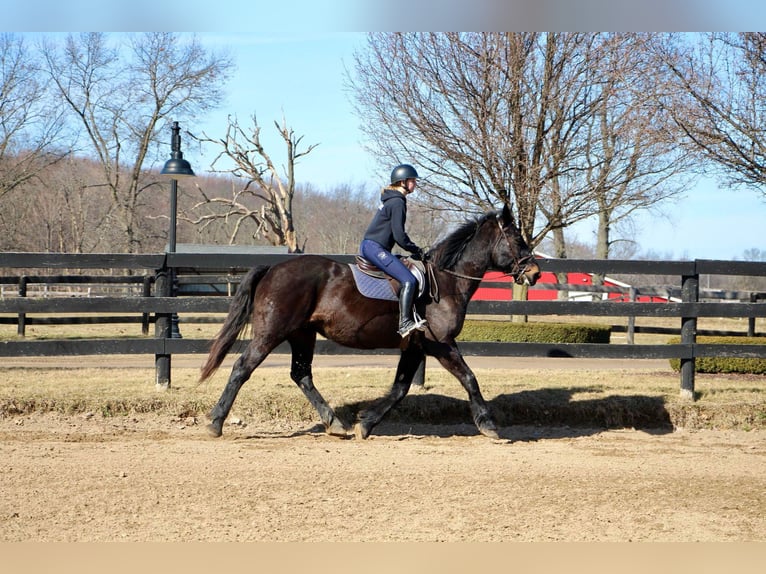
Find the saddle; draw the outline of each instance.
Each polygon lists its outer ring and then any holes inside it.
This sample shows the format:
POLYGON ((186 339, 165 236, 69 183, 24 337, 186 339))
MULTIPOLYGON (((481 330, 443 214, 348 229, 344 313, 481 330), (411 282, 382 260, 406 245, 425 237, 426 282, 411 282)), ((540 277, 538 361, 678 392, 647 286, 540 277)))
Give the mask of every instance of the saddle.
MULTIPOLYGON (((348 264, 351 269, 358 289, 362 295, 371 298, 397 301, 401 285, 399 281, 386 274, 371 262, 357 254, 354 264, 348 264)), ((407 257, 400 257, 401 262, 411 271, 418 281, 418 299, 425 293, 427 283, 426 276, 426 269, 424 263, 407 257)))

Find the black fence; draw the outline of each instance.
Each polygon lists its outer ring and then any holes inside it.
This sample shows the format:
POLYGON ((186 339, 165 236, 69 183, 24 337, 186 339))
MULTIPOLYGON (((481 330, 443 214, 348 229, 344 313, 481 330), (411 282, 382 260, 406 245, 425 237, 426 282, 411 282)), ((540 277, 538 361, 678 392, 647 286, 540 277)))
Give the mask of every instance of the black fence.
MULTIPOLYGON (((18 287, 15 296, 0 298, 0 321, 18 323, 20 334, 26 322, 141 322, 145 335, 151 322, 155 324, 154 337, 68 340, 0 340, 0 356, 94 355, 103 354, 154 354, 158 385, 170 384, 170 357, 175 354, 207 353, 209 340, 172 337, 173 314, 225 313, 239 276, 254 265, 271 265, 298 255, 276 254, 239 254, 174 253, 133 255, 113 254, 0 253, 1 283, 18 287), (33 283, 52 285, 72 284, 133 285, 136 294, 77 297, 52 291, 44 297, 30 297, 25 290, 33 283), (102 274, 80 275, 71 272, 99 269, 102 274), (46 315, 29 319, 26 314, 46 315), (81 314, 97 314, 86 318, 81 314)), ((460 342, 464 355, 594 358, 641 358, 680 359, 681 395, 692 399, 694 395, 695 358, 704 357, 766 358, 766 345, 714 345, 697 343, 697 319, 705 317, 747 318, 751 335, 755 330, 755 319, 766 317, 766 306, 755 297, 745 301, 700 300, 700 275, 766 276, 766 263, 704 260, 682 261, 565 260, 541 259, 542 270, 555 273, 576 272, 630 275, 673 276, 678 278, 680 301, 657 303, 606 300, 596 301, 472 301, 467 309, 470 315, 566 315, 626 318, 629 324, 637 317, 677 318, 681 340, 679 344, 640 345, 636 344, 569 344, 460 342)), ((318 354, 392 354, 397 350, 361 351, 342 347, 321 339, 316 346, 318 354)), ((328 255, 339 262, 351 263, 354 256, 328 255)), ((285 346, 275 352, 289 352, 285 346)))

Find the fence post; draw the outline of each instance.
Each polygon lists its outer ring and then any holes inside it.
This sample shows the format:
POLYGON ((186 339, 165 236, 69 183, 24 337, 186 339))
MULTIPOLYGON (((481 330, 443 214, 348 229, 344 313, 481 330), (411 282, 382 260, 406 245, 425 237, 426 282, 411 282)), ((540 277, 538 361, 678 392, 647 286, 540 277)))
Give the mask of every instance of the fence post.
MULTIPOLYGON (((626 343, 631 345, 634 344, 635 328, 635 316, 629 316, 627 326, 627 339, 626 343)), ((637 300, 637 289, 634 285, 629 288, 629 301, 632 303, 637 300)))
MULTIPOLYGON (((179 323, 179 317, 177 312, 172 313, 170 319, 171 323, 170 338, 183 338, 180 332, 179 323)), ((177 276, 176 269, 172 268, 170 272, 171 285, 170 296, 176 297, 179 287, 179 282, 177 276)))
MULTIPOLYGON (((18 293, 19 297, 27 297, 27 287, 29 279, 27 276, 21 276, 19 279, 18 289, 18 293)), ((25 336, 26 322, 26 313, 19 313, 18 315, 17 334, 22 337, 25 336)))
MULTIPOLYGON (((756 317, 748 317, 748 326, 747 337, 755 337, 755 329, 756 317)), ((755 293, 750 293, 750 303, 756 303, 759 298, 759 294, 755 293)))
MULTIPOLYGON (((142 284, 142 297, 151 297, 151 287, 153 278, 149 276, 144 276, 142 284)), ((142 335, 148 335, 149 331, 150 313, 142 313, 142 335)))
MULTIPOLYGON (((691 358, 681 358, 680 362, 681 384, 680 392, 681 398, 693 401, 695 397, 694 393, 695 387, 695 351, 697 324, 697 318, 693 316, 691 317, 682 317, 681 332, 681 343, 684 345, 691 345, 693 350, 691 358)), ((685 303, 697 303, 699 300, 699 274, 682 276, 682 301, 685 303)))
MULTIPOLYGON (((162 390, 170 389, 171 383, 171 355, 164 353, 155 355, 156 383, 157 389, 162 390)), ((157 271, 155 285, 155 296, 162 297, 171 297, 172 284, 168 268, 164 265, 163 268, 157 271)), ((171 315, 168 313, 157 313, 155 321, 155 338, 164 340, 171 338, 171 315)))

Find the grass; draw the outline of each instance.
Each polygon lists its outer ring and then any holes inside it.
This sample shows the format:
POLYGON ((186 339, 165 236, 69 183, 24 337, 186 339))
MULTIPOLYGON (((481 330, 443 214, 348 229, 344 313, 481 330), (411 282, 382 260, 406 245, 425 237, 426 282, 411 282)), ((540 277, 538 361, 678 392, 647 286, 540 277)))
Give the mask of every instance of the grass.
MULTIPOLYGON (((600 370, 475 370, 483 392, 500 425, 518 424, 620 427, 662 427, 766 429, 765 376, 740 375, 696 375, 697 400, 692 404, 679 398, 678 375, 668 367, 667 371, 655 372, 600 370)), ((99 368, 56 369, 0 368, 0 417, 50 411, 67 414, 96 413, 106 417, 143 413, 177 416, 203 416, 215 404, 229 374, 225 368, 203 385, 196 382, 198 370, 173 367, 173 388, 164 392, 155 390, 153 369, 121 369, 99 368)), ((316 414, 289 377, 288 368, 260 368, 241 391, 231 415, 247 420, 282 420, 307 423, 319 421, 316 414)), ((465 391, 455 379, 434 363, 427 371, 425 390, 411 393, 388 417, 392 420, 442 424, 471 423, 465 391)), ((316 386, 346 421, 352 421, 360 408, 386 393, 392 380, 392 370, 350 367, 341 369, 315 369, 316 386)), ((59 338, 142 337, 140 324, 130 325, 34 325, 27 328, 27 338, 59 338)), ((220 324, 185 322, 182 315, 180 327, 185 338, 213 338, 220 324)), ((697 328, 746 332, 748 321, 732 319, 701 319, 697 328)), ((660 334, 636 334, 636 344, 663 344, 671 336, 660 334)), ((637 325, 673 327, 678 322, 673 319, 637 318, 637 325)), ((15 325, 0 325, 0 340, 17 339, 15 325)), ((583 317, 533 317, 534 321, 583 322, 583 317)), ((624 319, 591 317, 587 321, 608 323, 624 319)), ((612 333, 612 344, 624 344, 624 334, 612 333)))
MULTIPOLYGON (((141 323, 133 324, 90 324, 68 325, 26 325, 26 340, 46 340, 69 339, 98 338, 128 338, 132 337, 141 338, 154 337, 154 325, 150 325, 149 335, 143 335, 141 331, 141 323)), ((15 340, 23 339, 17 335, 17 325, 1 324, 0 329, 0 341, 15 340)), ((204 331, 200 331, 200 337, 206 336, 209 331, 212 337, 221 325, 199 325, 205 327, 204 331)), ((36 315, 28 314, 28 318, 36 315)), ((2 317, 9 317, 5 313, 2 317)), ((197 326, 188 325, 192 328, 197 326)))
MULTIPOLYGON (((754 430, 766 428, 766 396, 763 377, 697 376, 698 401, 690 403, 679 398, 677 374, 671 371, 603 370, 533 370, 475 369, 483 392, 500 426, 515 424, 561 426, 661 428, 678 427, 754 430)), ((174 368, 172 388, 166 392, 154 389, 154 369, 121 369, 99 368, 56 369, 0 368, 0 417, 20 416, 33 412, 54 412, 69 415, 92 413, 111 418, 148 412, 171 417, 203 417, 217 400, 228 376, 228 369, 223 369, 208 382, 197 383, 197 369, 174 368)), ((258 369, 240 392, 230 415, 248 421, 318 422, 318 417, 282 366, 258 369)), ((390 414, 388 420, 429 424, 454 424, 471 423, 466 393, 452 376, 436 365, 428 368, 424 390, 414 390, 390 414)), ((391 368, 315 368, 316 386, 343 419, 353 421, 359 409, 387 393, 393 374, 391 368)))
MULTIPOLYGON (((28 325, 26 329, 26 339, 114 338, 129 337, 143 338, 140 323, 129 324, 55 325, 28 325)), ((583 323, 599 325, 627 325, 627 317, 539 316, 530 316, 529 321, 535 323, 583 323)), ((746 334, 748 324, 746 319, 728 318, 709 318, 705 317, 698 320, 698 331, 725 331, 746 334)), ((185 338, 213 338, 220 328, 220 323, 191 323, 191 317, 180 316, 180 329, 185 338)), ((636 317, 636 327, 649 327, 680 328, 680 319, 672 318, 636 317)), ((635 344, 665 344, 672 335, 649 333, 635 333, 635 344)), ((0 341, 18 339, 16 325, 1 324, 0 329, 0 341)), ((626 333, 612 333, 610 342, 620 344, 625 343, 626 333)), ((766 331, 766 319, 759 318, 756 322, 756 332, 762 334, 766 331)), ((480 315, 471 318, 491 320, 504 320, 504 317, 480 315)), ((194 316, 223 319, 223 314, 196 314, 194 316)), ((154 326, 150 325, 149 337, 154 336, 154 326)), ((12 317, 8 313, 2 317, 12 317)), ((34 313, 27 316, 34 317, 34 313)))

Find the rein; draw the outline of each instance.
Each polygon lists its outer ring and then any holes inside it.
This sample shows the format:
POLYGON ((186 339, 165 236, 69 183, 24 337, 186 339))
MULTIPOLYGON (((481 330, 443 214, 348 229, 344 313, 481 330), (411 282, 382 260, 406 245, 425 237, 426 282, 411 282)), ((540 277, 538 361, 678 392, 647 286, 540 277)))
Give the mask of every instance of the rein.
MULTIPOLYGON (((463 274, 447 269, 438 269, 441 271, 460 278, 476 281, 482 281, 484 277, 479 277, 471 276, 463 274)), ((503 276, 512 275, 509 273, 505 273, 503 276)))
MULTIPOLYGON (((462 274, 448 269, 438 269, 441 271, 448 274, 461 278, 476 281, 482 281, 484 277, 479 277, 462 274)), ((517 264, 517 271, 511 272, 506 272, 502 273, 500 277, 514 277, 521 271, 521 266, 517 264)))

